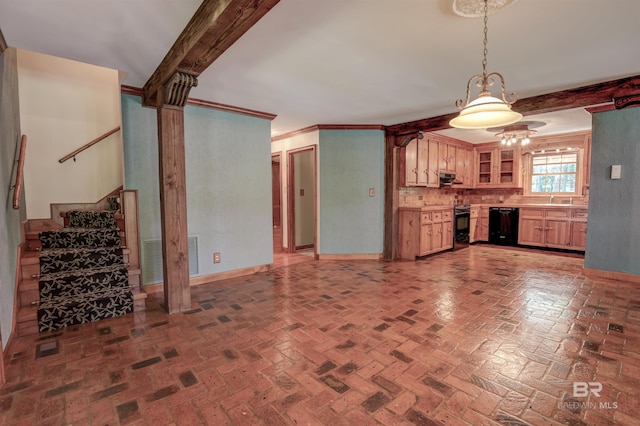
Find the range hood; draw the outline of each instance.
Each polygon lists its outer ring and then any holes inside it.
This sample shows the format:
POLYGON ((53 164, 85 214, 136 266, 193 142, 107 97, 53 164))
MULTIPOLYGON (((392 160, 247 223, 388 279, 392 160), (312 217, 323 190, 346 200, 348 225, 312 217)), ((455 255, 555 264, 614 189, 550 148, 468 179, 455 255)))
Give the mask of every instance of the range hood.
POLYGON ((439 174, 440 186, 450 186, 456 184, 462 184, 463 182, 457 179, 456 178, 456 174, 454 173, 441 173, 439 174))

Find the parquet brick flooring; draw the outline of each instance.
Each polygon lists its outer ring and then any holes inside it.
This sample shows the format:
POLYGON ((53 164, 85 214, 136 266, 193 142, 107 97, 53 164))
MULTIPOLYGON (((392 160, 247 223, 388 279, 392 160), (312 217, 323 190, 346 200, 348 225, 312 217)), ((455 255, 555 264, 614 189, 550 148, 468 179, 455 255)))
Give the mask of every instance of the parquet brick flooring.
POLYGON ((476 246, 411 262, 342 261, 297 263, 260 274, 192 288, 192 311, 170 315, 161 310, 161 294, 149 297, 147 311, 16 340, 9 355, 8 381, 0 390, 0 425, 197 425, 582 425, 640 425, 640 288, 624 282, 588 279, 582 275, 583 259, 485 246, 476 246))

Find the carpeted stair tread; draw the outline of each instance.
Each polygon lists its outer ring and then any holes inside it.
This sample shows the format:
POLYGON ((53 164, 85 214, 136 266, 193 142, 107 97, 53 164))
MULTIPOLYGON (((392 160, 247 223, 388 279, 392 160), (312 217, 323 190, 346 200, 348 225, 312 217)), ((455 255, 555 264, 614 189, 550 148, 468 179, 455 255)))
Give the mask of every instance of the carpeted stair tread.
POLYGON ((113 265, 102 268, 70 271, 71 272, 58 272, 41 276, 39 282, 40 302, 47 301, 53 298, 78 296, 84 294, 100 292, 105 291, 111 288, 120 288, 125 289, 129 288, 129 276, 127 268, 121 265, 113 265))
POLYGON ((66 216, 68 219, 68 223, 69 227, 90 228, 117 228, 117 222, 113 212, 106 210, 82 210, 78 211, 70 211, 66 212, 66 216))
POLYGON ((107 319, 127 314, 133 312, 133 298, 131 290, 114 289, 109 290, 109 291, 71 298, 67 298, 63 301, 56 300, 54 303, 44 303, 39 306, 38 311, 39 332, 43 332, 56 330, 64 327, 107 319))
POLYGON ((124 263, 120 234, 113 211, 71 211, 66 213, 68 227, 57 230, 46 230, 38 234, 42 247, 39 258, 40 275, 38 280, 39 304, 37 311, 39 332, 56 330, 64 327, 116 317, 133 312, 133 295, 129 283, 129 273, 124 263))
POLYGON ((39 233, 42 249, 51 249, 73 247, 79 248, 84 247, 88 248, 92 247, 121 246, 120 231, 116 228, 61 228, 63 229, 44 231, 39 233))
POLYGON ((123 249, 120 247, 99 247, 95 248, 80 248, 50 249, 42 250, 40 257, 40 276, 56 272, 70 271, 78 269, 83 269, 100 268, 114 264, 123 265, 123 249))

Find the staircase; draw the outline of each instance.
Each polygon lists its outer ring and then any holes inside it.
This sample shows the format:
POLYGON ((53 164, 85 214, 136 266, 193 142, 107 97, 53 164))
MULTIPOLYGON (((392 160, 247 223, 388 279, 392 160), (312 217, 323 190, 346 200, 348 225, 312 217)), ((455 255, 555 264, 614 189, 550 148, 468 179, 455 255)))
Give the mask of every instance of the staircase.
POLYGON ((125 246, 125 216, 118 212, 99 210, 75 210, 61 213, 65 227, 52 220, 30 220, 24 223, 24 242, 21 260, 21 278, 18 291, 20 308, 18 313, 17 330, 20 336, 41 332, 52 331, 65 327, 120 316, 134 311, 144 310, 146 293, 140 291, 140 270, 129 266, 131 249, 125 246))

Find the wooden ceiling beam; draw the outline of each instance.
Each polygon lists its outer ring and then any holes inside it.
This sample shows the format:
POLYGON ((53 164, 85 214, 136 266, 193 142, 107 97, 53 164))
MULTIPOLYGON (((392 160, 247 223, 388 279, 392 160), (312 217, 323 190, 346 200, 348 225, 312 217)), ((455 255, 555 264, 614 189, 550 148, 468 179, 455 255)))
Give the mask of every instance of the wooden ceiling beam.
POLYGON ((156 99, 159 88, 175 75, 177 71, 182 71, 197 77, 201 73, 272 8, 281 0, 204 0, 192 18, 169 50, 160 64, 143 87, 143 104, 147 106, 156 106, 156 99))
MULTIPOLYGON (((640 75, 575 88, 521 99, 516 102, 513 109, 521 113, 525 116, 532 115, 613 102, 615 98, 620 98, 640 94, 640 75)), ((396 136, 396 145, 400 147, 405 140, 405 135, 420 131, 428 132, 451 128, 448 122, 458 114, 452 113, 444 115, 388 126, 387 131, 396 136)))

